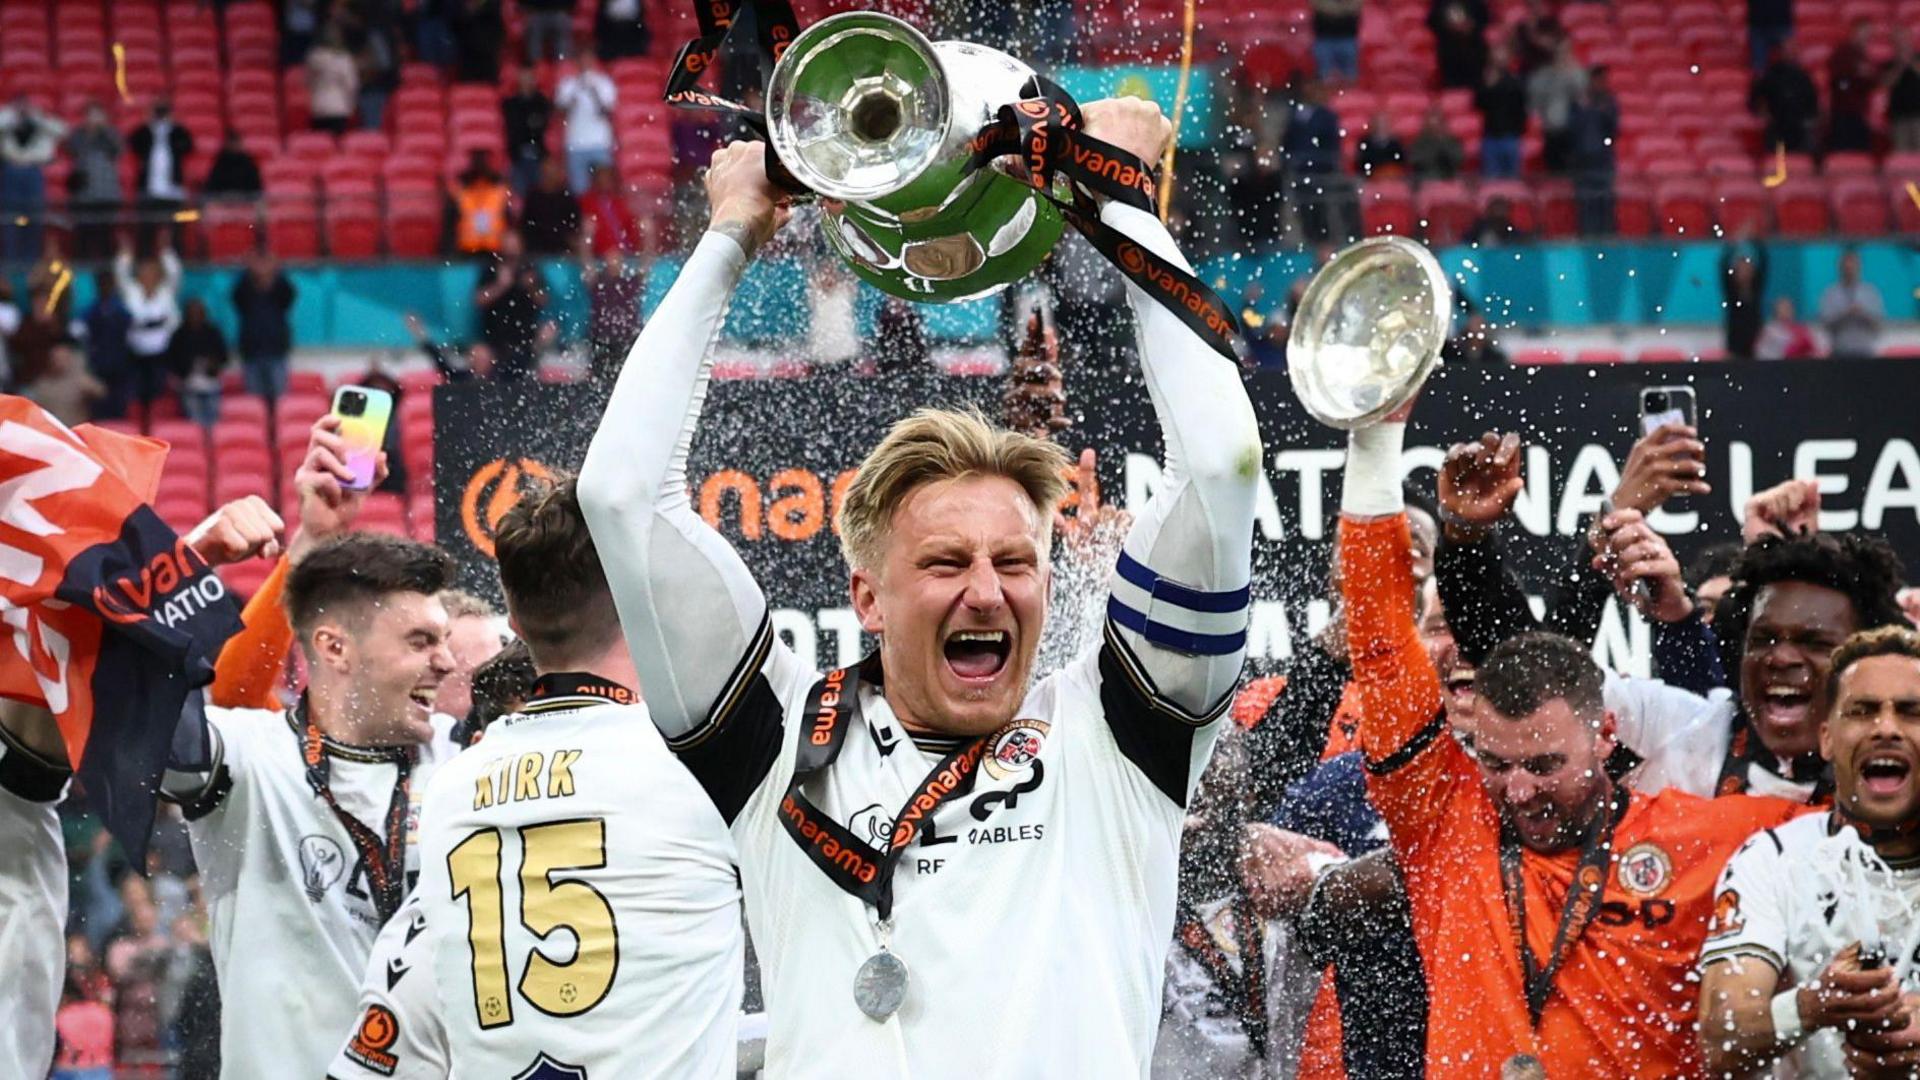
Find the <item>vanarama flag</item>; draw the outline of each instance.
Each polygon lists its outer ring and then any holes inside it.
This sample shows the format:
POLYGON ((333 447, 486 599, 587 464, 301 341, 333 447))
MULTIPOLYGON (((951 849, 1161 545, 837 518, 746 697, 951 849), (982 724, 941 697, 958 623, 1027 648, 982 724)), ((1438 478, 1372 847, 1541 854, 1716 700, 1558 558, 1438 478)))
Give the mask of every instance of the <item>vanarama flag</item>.
POLYGON ((42 706, 53 713, 87 796, 137 866, 143 865, 159 782, 178 728, 187 765, 206 743, 197 689, 210 681, 219 646, 240 627, 238 607, 210 566, 147 506, 157 487, 166 444, 86 425, 70 430, 27 399, 0 394, 0 623, 0 695, 42 706))

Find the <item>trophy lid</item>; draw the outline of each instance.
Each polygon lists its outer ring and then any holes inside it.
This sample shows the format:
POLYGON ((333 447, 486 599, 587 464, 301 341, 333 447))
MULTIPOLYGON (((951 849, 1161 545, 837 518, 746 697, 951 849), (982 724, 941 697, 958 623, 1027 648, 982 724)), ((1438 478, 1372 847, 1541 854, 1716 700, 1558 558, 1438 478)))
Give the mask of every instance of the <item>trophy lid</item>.
POLYGON ((1288 370, 1295 394, 1309 413, 1322 423, 1344 429, 1363 427, 1389 414, 1415 395, 1439 360, 1450 330, 1452 293, 1439 263, 1422 243, 1394 236, 1366 239, 1339 252, 1313 277, 1300 303, 1287 344, 1288 370))
POLYGON ((881 13, 857 11, 833 15, 809 26, 784 50, 766 91, 770 141, 781 162, 801 184, 824 197, 849 201, 867 201, 902 189, 938 159, 948 134, 952 108, 946 75, 932 43, 909 23, 881 13))

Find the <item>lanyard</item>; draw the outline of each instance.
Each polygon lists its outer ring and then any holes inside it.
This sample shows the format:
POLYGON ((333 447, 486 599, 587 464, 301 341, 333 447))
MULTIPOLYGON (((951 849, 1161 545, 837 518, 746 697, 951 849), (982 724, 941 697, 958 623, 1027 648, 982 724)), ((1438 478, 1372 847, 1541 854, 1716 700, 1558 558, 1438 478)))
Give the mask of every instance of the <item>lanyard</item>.
POLYGON ((1512 829, 1503 825, 1500 838, 1500 857, 1502 880, 1516 946, 1522 962, 1523 981, 1531 1024, 1537 1029, 1552 989, 1553 981, 1575 943, 1598 912, 1609 866, 1613 832, 1628 807, 1629 797, 1623 789, 1617 789, 1600 815, 1590 827, 1570 886, 1547 963, 1542 967, 1530 948, 1525 929, 1525 888, 1522 873, 1522 846, 1512 829))
MULTIPOLYGON (((1734 720, 1734 727, 1715 788, 1715 795, 1743 794, 1749 789, 1751 768, 1756 766, 1781 776, 1775 757, 1762 746, 1757 747, 1758 741, 1743 711, 1734 720)), ((1811 805, 1823 805, 1833 801, 1833 781, 1831 771, 1818 755, 1809 753, 1794 757, 1783 779, 1798 783, 1813 783, 1813 789, 1809 801, 1811 805)))
POLYGON ((375 908, 383 924, 397 911, 406 894, 405 865, 406 822, 409 809, 409 778, 415 755, 409 748, 382 748, 372 751, 379 760, 390 762, 396 767, 396 777, 385 821, 385 840, 339 805, 330 787, 330 758, 326 751, 324 737, 311 720, 305 695, 295 705, 292 719, 302 738, 307 782, 317 796, 325 802, 349 836, 365 868, 375 908))
POLYGON ((1234 935, 1240 958, 1238 973, 1190 902, 1181 901, 1176 937, 1183 949, 1206 970, 1215 985, 1234 1007, 1252 1053, 1258 1059, 1265 1060, 1269 1034, 1265 985, 1264 923, 1254 910, 1251 900, 1240 890, 1231 907, 1234 935))
POLYGON ((883 925, 891 921, 893 873, 903 852, 944 803, 971 792, 987 740, 984 736, 953 750, 936 763, 893 817, 891 837, 885 850, 876 849, 818 809, 801 790, 804 782, 833 763, 841 750, 847 730, 860 718, 858 667, 830 671, 811 689, 802 720, 804 725, 793 776, 781 805, 780 821, 791 838, 838 887, 872 907, 883 925))

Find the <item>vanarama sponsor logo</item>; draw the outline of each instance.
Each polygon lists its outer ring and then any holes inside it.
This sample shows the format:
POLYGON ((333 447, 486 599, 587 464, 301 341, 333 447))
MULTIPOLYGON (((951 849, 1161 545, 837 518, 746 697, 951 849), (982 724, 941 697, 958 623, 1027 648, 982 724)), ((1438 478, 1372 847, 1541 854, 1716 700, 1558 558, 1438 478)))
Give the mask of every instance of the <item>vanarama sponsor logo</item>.
POLYGON ((365 1010, 345 1051, 347 1056, 356 1063, 383 1076, 393 1076, 397 1068, 398 1058, 389 1051, 399 1038, 398 1022, 392 1011, 383 1005, 371 1004, 365 1010))
POLYGON ((226 596, 225 586, 216 575, 208 574, 196 581, 194 576, 210 568, 205 560, 180 537, 173 546, 154 555, 137 573, 127 573, 96 586, 92 594, 94 605, 102 617, 119 624, 133 624, 151 618, 171 627, 226 596), (184 582, 190 582, 187 588, 174 595, 184 582))
POLYGON ((837 669, 824 676, 819 706, 815 713, 809 736, 810 743, 817 746, 827 745, 831 740, 833 731, 839 717, 839 710, 846 677, 846 669, 837 669))
POLYGON ((489 558, 495 555, 494 541, 495 531, 500 521, 535 483, 553 481, 554 473, 544 464, 529 457, 496 458, 477 468, 463 487, 460 506, 461 522, 468 539, 476 549, 489 558))
POLYGON ((972 775, 986 749, 987 740, 978 740, 937 774, 929 779, 908 804, 894 827, 891 849, 901 849, 910 844, 919 832, 920 827, 944 798, 964 785, 972 775))
POLYGON ((789 794, 783 800, 781 809, 793 829, 805 843, 815 848, 826 862, 863 883, 870 883, 877 877, 878 866, 855 848, 843 844, 815 819, 789 794))

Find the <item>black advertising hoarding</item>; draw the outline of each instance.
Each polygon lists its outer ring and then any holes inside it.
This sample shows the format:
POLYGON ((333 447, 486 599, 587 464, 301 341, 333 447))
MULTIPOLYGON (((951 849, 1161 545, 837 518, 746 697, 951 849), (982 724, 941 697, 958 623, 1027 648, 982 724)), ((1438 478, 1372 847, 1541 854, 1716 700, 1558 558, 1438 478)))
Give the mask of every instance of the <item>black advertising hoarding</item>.
MULTIPOLYGON (((1405 457, 1415 484, 1428 490, 1445 445, 1491 429, 1519 431, 1527 442, 1527 486, 1508 530, 1515 565, 1535 583, 1561 561, 1581 520, 1611 489, 1637 430, 1638 390, 1649 385, 1689 385, 1697 392, 1713 494, 1679 501, 1655 521, 1686 558, 1707 542, 1738 537, 1738 509, 1748 494, 1792 475, 1817 478, 1823 488, 1823 528, 1867 528, 1887 534, 1909 564, 1920 565, 1920 362, 1877 361, 1529 368, 1457 367, 1438 372, 1418 406, 1405 457)), ((831 516, 852 469, 889 423, 923 405, 978 405, 993 414, 1003 386, 998 379, 950 378, 902 382, 828 373, 805 379, 714 382, 689 468, 693 503, 739 550, 770 595, 782 633, 824 665, 853 659, 861 650, 831 516)), ((437 536, 462 563, 463 582, 489 596, 499 595, 490 555, 490 529, 530 477, 578 466, 601 412, 601 399, 584 387, 474 384, 436 390, 437 536)), ((1284 659, 1295 635, 1323 619, 1327 543, 1337 516, 1344 434, 1318 426, 1299 409, 1283 375, 1260 375, 1250 385, 1267 447, 1266 485, 1258 509, 1253 653, 1284 659)), ((1129 506, 1151 494, 1159 479, 1158 428, 1138 382, 1068 372, 1076 426, 1062 438, 1074 449, 1092 445, 1100 454, 1103 489, 1111 500, 1129 506)), ((1616 611, 1602 624, 1603 649, 1616 664, 1644 671, 1646 631, 1616 611)))

